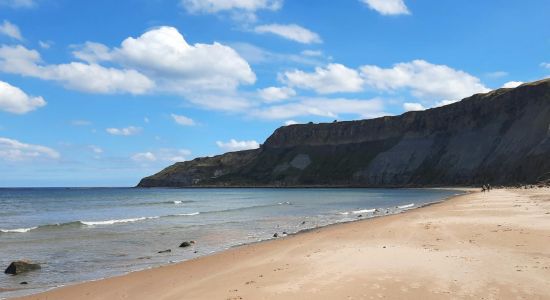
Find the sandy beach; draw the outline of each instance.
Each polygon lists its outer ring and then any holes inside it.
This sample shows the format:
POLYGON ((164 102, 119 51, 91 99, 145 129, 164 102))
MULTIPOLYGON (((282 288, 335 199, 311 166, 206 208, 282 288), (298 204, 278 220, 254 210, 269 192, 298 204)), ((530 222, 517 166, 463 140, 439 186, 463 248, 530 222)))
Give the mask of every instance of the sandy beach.
POLYGON ((242 246, 216 254, 184 262, 107 279, 64 287, 20 299, 379 299, 432 299, 451 298, 504 299, 550 299, 550 188, 532 189, 502 189, 484 193, 478 192, 456 197, 441 203, 395 215, 331 226, 275 240, 242 246))

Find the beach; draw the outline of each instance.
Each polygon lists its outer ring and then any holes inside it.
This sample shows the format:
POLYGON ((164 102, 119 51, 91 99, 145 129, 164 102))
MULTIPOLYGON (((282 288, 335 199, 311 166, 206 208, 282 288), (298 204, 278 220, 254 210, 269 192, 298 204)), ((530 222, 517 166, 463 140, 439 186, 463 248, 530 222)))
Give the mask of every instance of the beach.
POLYGON ((431 299, 454 298, 503 299, 550 299, 550 188, 536 188, 532 189, 496 189, 486 193, 477 192, 455 197, 443 202, 399 214, 324 227, 274 240, 241 246, 215 254, 161 267, 135 272, 121 276, 59 288, 19 299, 379 299, 431 299))

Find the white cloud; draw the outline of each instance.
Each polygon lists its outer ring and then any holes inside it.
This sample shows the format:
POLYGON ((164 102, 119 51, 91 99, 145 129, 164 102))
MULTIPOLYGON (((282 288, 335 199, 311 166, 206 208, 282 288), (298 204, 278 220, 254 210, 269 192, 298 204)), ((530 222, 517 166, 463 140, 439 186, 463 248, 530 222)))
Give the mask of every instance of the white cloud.
POLYGON ((456 70, 445 65, 438 65, 432 64, 423 60, 415 60, 410 62, 396 64, 391 68, 385 69, 377 66, 371 65, 364 66, 360 68, 361 74, 368 85, 375 89, 383 91, 395 91, 401 89, 410 89, 413 96, 426 100, 430 99, 441 100, 458 100, 476 93, 487 92, 491 90, 482 84, 478 78, 460 70, 456 70))
POLYGON ((142 163, 149 163, 158 161, 159 162, 179 162, 186 161, 188 157, 192 152, 186 149, 180 149, 164 148, 157 151, 152 152, 152 151, 137 153, 131 156, 131 160, 142 163))
POLYGON ((0 34, 2 34, 8 36, 12 38, 20 41, 23 40, 22 34, 17 26, 6 20, 5 19, 1 25, 0 23, 0 34))
MULTIPOLYGON (((106 61, 120 64, 126 67, 137 70, 151 78, 155 78, 156 84, 156 91, 171 93, 184 96, 190 101, 203 107, 229 110, 233 108, 217 104, 219 96, 234 98, 236 89, 242 84, 253 84, 256 80, 256 76, 248 64, 234 49, 216 42, 212 44, 188 44, 175 27, 160 27, 149 31, 136 38, 130 37, 124 40, 119 48, 110 49, 103 45, 89 42, 73 53, 80 59, 92 62, 106 61)), ((241 98, 236 105, 240 107, 244 106, 241 98)))
POLYGON ((509 73, 504 71, 496 71, 494 72, 486 73, 485 76, 492 78, 500 78, 505 77, 509 75, 509 73))
POLYGON ((303 98, 296 102, 277 105, 259 109, 251 112, 253 116, 264 119, 288 119, 300 116, 315 116, 331 118, 336 118, 342 114, 347 114, 356 116, 360 118, 370 118, 384 115, 383 108, 383 102, 379 99, 364 100, 360 99, 328 98, 303 98))
POLYGON ((232 13, 234 19, 242 21, 254 22, 257 18, 255 12, 261 10, 268 10, 275 11, 280 9, 283 4, 283 0, 181 0, 181 5, 190 13, 199 14, 197 13, 210 14, 214 14, 226 11, 228 11, 232 13))
POLYGON ((539 65, 542 67, 548 69, 550 69, 550 63, 544 62, 539 65))
POLYGON ((216 144, 219 148, 225 151, 231 152, 236 151, 255 149, 259 148, 259 146, 260 146, 258 142, 254 140, 244 141, 238 141, 234 139, 232 139, 227 142, 217 141, 216 144))
POLYGON ((92 122, 91 122, 87 120, 73 120, 72 122, 71 120, 71 125, 76 126, 88 126, 92 125, 92 122))
POLYGON ((284 2, 281 0, 182 0, 181 3, 187 10, 193 13, 216 13, 222 11, 238 9, 247 11, 268 10, 279 10, 284 2))
POLYGON ((192 126, 196 125, 196 124, 193 119, 190 118, 182 115, 171 114, 171 116, 176 123, 183 126, 192 126))
POLYGON ((53 42, 49 41, 43 41, 41 39, 38 43, 40 47, 44 49, 48 49, 52 46, 53 42))
POLYGON ((144 117, 144 122, 146 123, 150 123, 150 119, 148 117, 144 117))
POLYGON ((285 83, 291 86, 303 89, 309 89, 321 94, 325 94, 343 92, 360 92, 363 88, 364 81, 356 70, 348 68, 346 66, 339 64, 330 64, 325 68, 317 67, 313 73, 307 73, 300 70, 288 71, 281 75, 281 80, 285 83))
POLYGON ((100 154, 104 152, 102 148, 95 145, 90 145, 89 148, 92 152, 96 154, 100 154))
POLYGON ((301 52, 301 54, 307 56, 311 56, 318 57, 323 56, 323 52, 319 50, 305 50, 301 52))
POLYGON ((81 60, 85 61, 89 63, 95 63, 103 61, 108 61, 112 59, 111 49, 105 45, 100 43, 90 42, 89 41, 82 45, 72 46, 78 49, 71 53, 77 58, 81 60))
POLYGON ((14 8, 31 8, 35 6, 36 4, 35 0, 0 0, 0 6, 8 6, 14 8))
POLYGON ((278 53, 272 52, 248 43, 238 42, 240 43, 232 43, 231 46, 247 61, 252 64, 267 64, 265 63, 280 65, 292 63, 317 66, 325 63, 319 57, 309 56, 302 53, 298 54, 278 53))
POLYGON ((23 143, 17 140, 6 138, 0 137, 0 160, 15 162, 16 161, 46 160, 56 159, 60 158, 60 154, 56 151, 50 148, 43 146, 39 145, 35 145, 23 143))
POLYGON ((142 129, 140 127, 128 126, 130 127, 120 128, 108 128, 107 127, 106 132, 112 135, 125 136, 127 136, 136 135, 140 133, 142 129))
POLYGON ((41 97, 33 97, 28 95, 17 87, 13 86, 6 82, 0 81, 0 109, 11 113, 20 114, 24 114, 46 105, 46 101, 41 97))
POLYGON ((138 162, 149 162, 156 161, 157 159, 155 155, 151 152, 146 152, 142 153, 137 153, 132 156, 131 159, 138 162))
POLYGON ((410 14, 410 12, 405 4, 403 0, 360 0, 366 4, 372 9, 383 15, 393 15, 410 14))
POLYGON ((286 120, 284 123, 285 126, 287 126, 299 124, 297 121, 291 120, 286 120))
POLYGON ((48 80, 58 81, 68 88, 91 93, 103 93, 107 94, 116 93, 121 93, 142 94, 153 88, 154 84, 149 78, 134 70, 109 68, 94 64, 86 64, 78 62, 72 62, 67 64, 51 65, 41 64, 42 60, 40 55, 37 51, 28 49, 20 45, 16 46, 8 46, 4 45, 0 47, 0 70, 6 72, 48 80))
POLYGON ((518 81, 510 81, 503 84, 502 88, 515 88, 523 84, 524 84, 524 82, 518 81))
POLYGON ((418 103, 404 103, 403 106, 404 110, 407 111, 421 111, 426 109, 422 104, 418 103))
POLYGON ((269 88, 260 89, 258 92, 261 98, 263 98, 267 103, 276 102, 287 99, 296 95, 296 91, 294 89, 286 87, 267 87, 269 88))
POLYGON ((301 26, 294 24, 282 25, 284 24, 270 24, 257 26, 253 30, 257 33, 269 33, 274 34, 287 39, 297 42, 305 44, 317 43, 321 43, 322 41, 318 34, 307 29, 301 26))

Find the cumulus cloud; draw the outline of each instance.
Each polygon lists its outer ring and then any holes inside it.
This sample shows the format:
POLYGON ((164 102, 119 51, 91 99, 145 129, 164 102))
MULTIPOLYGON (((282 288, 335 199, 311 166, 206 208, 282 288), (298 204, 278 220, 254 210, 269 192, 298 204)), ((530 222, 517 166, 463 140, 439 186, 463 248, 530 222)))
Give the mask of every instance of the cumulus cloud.
POLYGON ((396 64, 391 68, 382 68, 378 66, 370 65, 364 66, 360 68, 361 74, 367 85, 377 90, 384 91, 395 91, 401 89, 410 89, 413 96, 423 99, 448 100, 458 100, 476 93, 487 92, 491 90, 484 86, 478 78, 460 70, 456 70, 445 65, 435 65, 423 60, 415 60, 410 62, 396 64))
POLYGON ((0 0, 0 6, 8 6, 14 8, 31 8, 35 6, 36 5, 36 1, 34 0, 0 0))
POLYGON ((256 21, 256 11, 263 10, 268 10, 275 11, 280 9, 283 4, 283 0, 181 0, 181 5, 190 13, 199 14, 197 13, 208 14, 214 14, 222 12, 230 12, 235 19, 252 22, 256 21))
POLYGON ((106 132, 112 135, 125 136, 129 136, 136 135, 140 133, 142 129, 140 127, 128 126, 130 127, 120 128, 108 128, 107 127, 106 132))
POLYGON ((20 45, 16 46, 8 46, 4 45, 0 47, 0 70, 6 72, 48 80, 58 81, 68 88, 91 93, 102 93, 106 94, 117 93, 143 94, 152 88, 154 84, 151 80, 144 75, 134 70, 109 68, 96 64, 87 64, 79 62, 73 62, 65 64, 52 65, 42 64, 42 60, 40 54, 35 50, 30 50, 20 45))
POLYGON ((148 31, 137 38, 129 37, 122 42, 120 47, 111 49, 101 44, 88 42, 73 52, 76 57, 91 63, 104 61, 118 64, 138 71, 155 80, 156 91, 173 93, 184 96, 194 103, 208 107, 216 107, 221 110, 227 108, 217 103, 211 103, 207 101, 216 101, 217 96, 223 95, 230 97, 241 84, 247 85, 255 83, 256 77, 249 65, 234 49, 216 42, 212 44, 188 44, 176 28, 170 27, 160 27, 148 31))
POLYGON ((287 39, 300 43, 306 44, 317 43, 321 43, 322 41, 320 37, 317 33, 311 31, 301 26, 294 24, 270 24, 257 26, 253 30, 257 33, 269 33, 274 34, 287 39))
POLYGON ((2 34, 10 37, 17 40, 22 41, 23 39, 22 35, 18 27, 10 22, 6 20, 5 19, 1 25, 0 23, 0 34, 2 34))
POLYGON ((260 89, 258 92, 261 98, 267 103, 276 102, 287 99, 296 95, 296 91, 294 89, 287 87, 267 87, 269 88, 260 89))
POLYGON ((0 160, 11 162, 27 161, 42 160, 54 160, 60 158, 60 154, 56 151, 48 147, 43 146, 39 145, 28 144, 12 139, 0 137, 0 160))
POLYGON ((367 5, 372 9, 383 15, 397 15, 406 14, 404 15, 410 14, 410 12, 405 4, 403 0, 360 0, 367 5))
POLYGON ((383 101, 376 99, 365 100, 359 99, 331 98, 303 98, 296 102, 276 105, 256 110, 251 112, 253 116, 265 119, 288 119, 300 116, 315 116, 332 118, 336 118, 342 114, 347 114, 356 116, 360 118, 370 118, 384 115, 383 108, 383 101))
POLYGON ((6 82, 0 81, 0 110, 12 113, 19 114, 24 114, 46 105, 46 101, 41 97, 36 97, 30 96, 17 87, 13 86, 6 82))
POLYGON ((240 86, 256 83, 256 76, 247 62, 231 47, 215 42, 211 44, 188 44, 176 28, 170 27, 159 27, 148 31, 136 38, 130 37, 124 40, 119 47, 111 48, 99 43, 89 42, 75 47, 73 54, 79 61, 62 64, 45 64, 37 50, 28 49, 23 46, 0 46, 0 71, 60 82, 68 88, 86 92, 111 94, 116 93, 142 94, 147 93, 168 93, 182 96, 193 103, 210 109, 227 110, 239 110, 250 106, 250 100, 239 97, 237 91, 240 86), (101 65, 108 63, 109 67, 101 65))
POLYGON ((421 111, 426 109, 422 104, 418 103, 410 103, 408 102, 403 104, 403 107, 405 111, 421 111))
POLYGON ((142 163, 147 163, 156 162, 156 161, 165 163, 166 162, 179 162, 186 161, 189 155, 190 156, 192 152, 186 149, 180 149, 165 148, 155 151, 149 151, 145 152, 137 153, 131 156, 131 160, 142 163))
POLYGON ((184 126, 192 126, 196 125, 196 124, 193 119, 190 118, 182 115, 171 114, 172 119, 178 124, 184 126))
POLYGON ((254 140, 242 141, 238 141, 234 139, 232 139, 227 142, 217 141, 216 144, 219 148, 225 151, 231 152, 236 151, 255 149, 259 148, 259 146, 260 146, 258 142, 254 140))
POLYGON ((343 92, 360 92, 363 88, 364 80, 357 71, 340 64, 328 64, 325 68, 317 67, 314 72, 309 73, 299 70, 288 71, 281 75, 281 80, 285 83, 291 86, 303 89, 313 90, 321 94, 325 94, 343 92))
POLYGON ((502 88, 515 88, 523 84, 524 84, 524 82, 518 81, 510 81, 503 84, 502 88))

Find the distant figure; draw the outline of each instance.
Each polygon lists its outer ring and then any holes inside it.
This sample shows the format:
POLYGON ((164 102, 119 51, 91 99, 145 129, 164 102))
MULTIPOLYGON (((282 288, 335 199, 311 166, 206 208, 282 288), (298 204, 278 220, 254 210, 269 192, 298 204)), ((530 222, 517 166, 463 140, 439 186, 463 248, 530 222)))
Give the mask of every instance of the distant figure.
POLYGON ((488 191, 491 191, 492 190, 492 186, 489 184, 487 184, 488 191))
POLYGON ((484 185, 482 185, 481 191, 484 192, 487 190, 486 186, 484 185))

